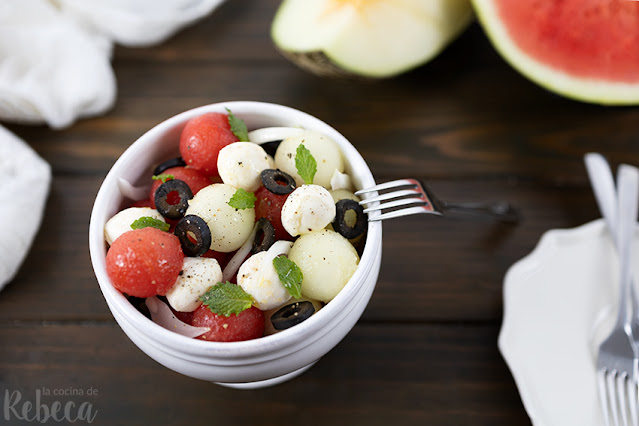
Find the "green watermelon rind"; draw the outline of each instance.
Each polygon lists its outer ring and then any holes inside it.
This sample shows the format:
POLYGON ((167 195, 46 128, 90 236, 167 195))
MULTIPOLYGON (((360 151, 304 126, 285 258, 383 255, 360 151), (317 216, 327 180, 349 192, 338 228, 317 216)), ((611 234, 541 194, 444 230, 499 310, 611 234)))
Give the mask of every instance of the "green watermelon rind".
POLYGON ((555 69, 532 57, 522 50, 513 42, 501 20, 496 9, 494 0, 471 0, 476 14, 481 25, 494 47, 510 65, 527 78, 548 90, 568 98, 584 102, 615 106, 639 104, 639 83, 635 84, 610 81, 572 76, 566 72, 555 69))

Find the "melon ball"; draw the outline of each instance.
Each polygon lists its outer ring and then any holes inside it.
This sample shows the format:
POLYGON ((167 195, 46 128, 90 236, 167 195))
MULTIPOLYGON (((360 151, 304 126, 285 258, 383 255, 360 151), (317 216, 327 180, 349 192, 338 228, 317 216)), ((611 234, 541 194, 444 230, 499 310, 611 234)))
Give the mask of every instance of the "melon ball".
POLYGON ((209 226, 211 234, 211 249, 220 252, 231 252, 238 249, 250 237, 255 221, 255 208, 237 209, 227 204, 237 189, 229 185, 223 184, 213 184, 202 189, 189 201, 189 205, 185 215, 195 215, 201 217, 209 226))
POLYGON ((331 190, 329 191, 335 203, 343 199, 350 199, 359 202, 360 198, 353 193, 352 191, 345 189, 337 189, 335 190, 331 190))
POLYGON ((331 187, 330 182, 336 170, 343 173, 345 166, 344 160, 340 149, 336 142, 327 136, 318 132, 306 130, 300 135, 287 138, 281 142, 275 154, 274 158, 276 167, 292 176, 295 180, 298 187, 305 183, 297 171, 295 159, 298 146, 302 144, 310 151, 317 164, 317 170, 312 183, 329 189, 331 187))
POLYGON ((302 272, 303 278, 301 292, 304 297, 325 302, 332 300, 346 284, 356 270, 359 261, 359 257, 355 249, 349 241, 337 232, 325 229, 301 235, 296 241, 288 254, 289 259, 296 263, 302 272))

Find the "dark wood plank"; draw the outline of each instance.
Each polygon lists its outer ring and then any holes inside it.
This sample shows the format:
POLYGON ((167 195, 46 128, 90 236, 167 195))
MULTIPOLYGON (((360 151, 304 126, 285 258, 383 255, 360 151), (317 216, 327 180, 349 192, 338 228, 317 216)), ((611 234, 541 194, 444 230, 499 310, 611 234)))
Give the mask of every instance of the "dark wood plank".
POLYGON ((53 166, 54 180, 43 224, 30 254, 15 280, 0 293, 0 392, 19 391, 25 400, 33 400, 36 389, 98 389, 98 395, 70 398, 75 402, 89 401, 99 411, 93 424, 278 424, 304 420, 310 424, 523 425, 530 424, 496 343, 502 312, 502 280, 509 266, 531 251, 545 230, 578 226, 598 217, 581 158, 586 151, 605 153, 615 166, 622 161, 639 165, 639 146, 636 142, 639 109, 602 107, 567 100, 542 89, 515 72, 496 52, 476 23, 431 63, 393 79, 375 81, 323 79, 301 70, 282 57, 269 38, 270 23, 280 0, 226 1, 219 10, 160 45, 142 49, 115 47, 113 64, 118 83, 118 101, 104 116, 83 120, 64 130, 14 124, 7 126, 34 147, 53 166), (172 115, 197 106, 228 100, 256 100, 285 104, 313 114, 341 131, 361 152, 379 181, 411 176, 425 179, 437 194, 449 201, 509 200, 520 209, 523 219, 517 226, 462 221, 433 217, 412 217, 385 223, 382 270, 374 295, 360 322, 342 343, 302 377, 281 386, 257 391, 236 391, 180 376, 155 363, 130 343, 115 324, 99 290, 89 259, 87 235, 90 211, 101 181, 118 156, 145 131, 172 115))
MULTIPOLYGON (((513 183, 509 185, 490 181, 434 181, 429 184, 435 192, 451 201, 509 200, 521 210, 522 220, 520 224, 510 225, 422 216, 397 219, 384 224, 382 269, 375 294, 364 316, 364 320, 420 321, 473 320, 498 322, 501 316, 501 292, 503 276, 510 265, 530 252, 543 232, 550 228, 576 226, 596 218, 596 206, 588 188, 545 187, 528 183, 513 183)), ((0 318, 12 320, 30 320, 109 319, 110 315, 100 292, 90 263, 88 249, 88 226, 93 200, 101 182, 101 177, 78 178, 61 176, 54 180, 43 224, 32 250, 18 276, 2 293, 0 300, 0 318), (44 301, 35 308, 36 300, 44 301)))
MULTIPOLYGON (((61 402, 90 403, 97 412, 94 425, 185 424, 249 424, 280 425, 284 422, 305 420, 309 424, 351 424, 386 425, 390 423, 418 425, 422 424, 525 425, 528 421, 506 366, 494 360, 499 358, 495 343, 497 334, 494 326, 460 327, 405 325, 358 325, 337 347, 303 375, 280 386, 252 391, 233 390, 182 376, 157 364, 134 346, 115 325, 84 326, 80 325, 37 325, 25 324, 19 327, 0 327, 0 339, 13 344, 0 346, 0 358, 4 367, 0 372, 0 388, 20 392, 24 400, 34 401, 36 389, 82 389, 85 394, 58 398, 61 402), (97 395, 87 396, 86 391, 91 388, 99 390, 97 395)), ((41 401, 49 404, 55 399, 50 395, 41 401)))
MULTIPOLYGON (((434 61, 398 78, 376 82, 324 79, 309 74, 295 67, 277 54, 267 38, 243 55, 255 63, 244 63, 238 59, 218 60, 216 54, 234 49, 210 43, 202 32, 217 27, 218 16, 214 14, 150 53, 148 49, 116 50, 114 65, 118 81, 118 99, 114 108, 102 117, 83 121, 64 131, 53 131, 43 127, 9 126, 14 131, 32 144, 53 166, 57 172, 89 174, 103 173, 134 140, 155 124, 181 111, 209 103, 230 100, 258 100, 285 104, 313 114, 337 128, 357 146, 376 173, 382 176, 419 175, 440 179, 491 176, 542 180, 553 183, 574 182, 584 185, 586 181, 582 163, 583 153, 590 151, 602 151, 615 163, 623 161, 639 164, 639 150, 635 142, 639 110, 632 108, 610 108, 574 102, 551 94, 520 76, 497 56, 479 28, 475 26, 434 61), (268 58, 252 54, 268 51, 268 58), (198 49, 195 53, 183 49, 198 49)), ((221 9, 225 22, 242 23, 244 10, 226 5, 221 9)), ((243 34, 245 26, 228 25, 229 38, 243 34)), ((262 25, 250 31, 265 38, 267 29, 262 25)), ((244 45, 253 46, 249 40, 239 38, 244 45)), ((276 7, 272 2, 258 11, 276 7)), ((250 22, 259 16, 252 12, 250 22)))
POLYGON ((274 47, 269 34, 272 19, 281 0, 242 0, 234 2, 225 2, 209 16, 182 30, 162 44, 145 48, 128 48, 117 45, 114 57, 116 67, 121 61, 152 62, 159 62, 167 64, 177 61, 183 64, 190 64, 195 62, 245 64, 269 61, 279 61, 283 60, 274 47))
POLYGON ((520 224, 514 225, 430 217, 408 217, 384 223, 383 252, 383 264, 375 294, 363 318, 391 320, 395 318, 436 321, 462 319, 467 320, 500 321, 502 309, 502 286, 505 273, 513 263, 530 253, 543 233, 552 228, 570 228, 595 219, 597 215, 596 208, 589 190, 584 190, 517 185, 508 188, 498 184, 470 182, 436 182, 431 185, 436 192, 458 201, 465 200, 477 201, 507 199, 519 208, 522 218, 520 224))
POLYGON ((5 320, 28 319, 50 320, 95 319, 108 319, 112 318, 103 299, 90 263, 88 247, 88 229, 91 210, 101 179, 63 178, 54 178, 40 230, 29 253, 16 277, 2 292, 0 299, 1 318, 5 320))

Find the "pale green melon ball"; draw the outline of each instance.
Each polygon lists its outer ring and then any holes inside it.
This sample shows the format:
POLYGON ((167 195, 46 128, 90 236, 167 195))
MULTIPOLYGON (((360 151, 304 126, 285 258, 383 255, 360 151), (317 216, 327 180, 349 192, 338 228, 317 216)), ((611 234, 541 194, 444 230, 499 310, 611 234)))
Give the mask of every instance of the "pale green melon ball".
POLYGON ((328 302, 333 299, 346 284, 356 270, 359 261, 359 257, 356 251, 349 241, 337 232, 325 229, 304 234, 296 240, 288 255, 289 259, 296 263, 303 275, 302 290, 302 296, 324 302, 328 302))
POLYGON ((343 199, 350 199, 359 202, 360 198, 353 193, 353 192, 346 189, 337 189, 335 190, 331 190, 329 191, 335 203, 343 199))
POLYGON ((344 172, 345 165, 344 160, 339 147, 332 139, 325 135, 314 131, 305 130, 301 135, 287 138, 282 141, 277 150, 274 158, 276 167, 292 176, 295 180, 298 187, 305 183, 297 171, 296 163, 295 159, 298 146, 302 143, 307 150, 308 149, 315 160, 317 164, 317 170, 312 183, 330 189, 330 181, 335 171, 344 172))
POLYGON ((200 190, 189 202, 189 206, 185 214, 200 216, 207 224, 211 232, 212 240, 210 249, 221 252, 230 252, 238 249, 247 240, 251 233, 255 222, 255 208, 237 209, 227 204, 238 189, 226 184, 213 184, 200 190))

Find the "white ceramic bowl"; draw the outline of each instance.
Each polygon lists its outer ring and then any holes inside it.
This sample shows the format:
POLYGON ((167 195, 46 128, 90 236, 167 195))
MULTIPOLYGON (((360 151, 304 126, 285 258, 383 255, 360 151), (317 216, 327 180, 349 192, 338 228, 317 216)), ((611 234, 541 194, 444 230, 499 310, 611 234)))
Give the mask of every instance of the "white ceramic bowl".
POLYGON ((249 130, 271 126, 299 126, 326 134, 338 143, 346 159, 348 173, 352 176, 356 189, 375 185, 370 169, 357 150, 337 131, 325 123, 303 112, 284 106, 258 102, 225 102, 205 106, 181 113, 155 126, 131 145, 116 162, 106 177, 97 195, 92 212, 89 233, 89 242, 92 263, 100 288, 115 319, 126 334, 139 348, 156 361, 173 370, 188 376, 229 386, 251 388, 273 385, 296 376, 308 368, 341 341, 360 318, 374 290, 381 264, 381 222, 369 222, 366 242, 358 268, 343 290, 321 310, 304 322, 280 333, 254 340, 238 342, 213 342, 187 338, 157 325, 142 314, 111 284, 106 272, 105 259, 107 248, 103 235, 105 222, 128 202, 118 189, 118 179, 122 178, 134 184, 142 185, 150 180, 152 165, 178 155, 179 134, 188 120, 207 112, 226 112, 226 107, 245 121, 249 130))

